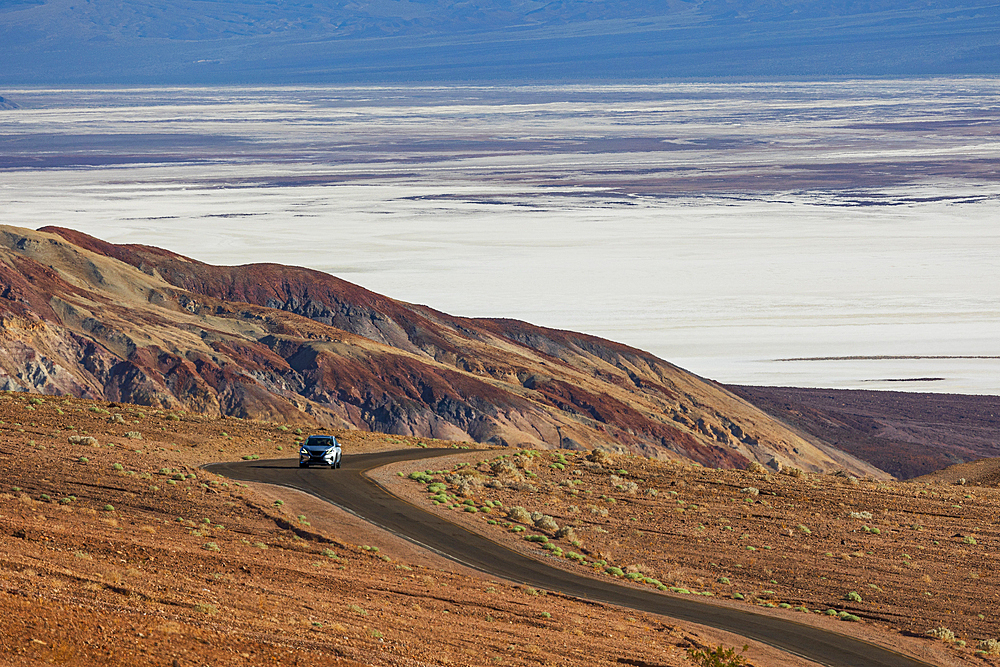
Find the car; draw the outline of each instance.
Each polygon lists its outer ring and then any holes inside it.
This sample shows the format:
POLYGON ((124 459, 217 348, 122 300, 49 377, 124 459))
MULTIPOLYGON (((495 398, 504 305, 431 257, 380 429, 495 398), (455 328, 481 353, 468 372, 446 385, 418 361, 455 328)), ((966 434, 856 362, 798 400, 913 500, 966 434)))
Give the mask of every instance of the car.
POLYGON ((309 436, 302 444, 299 451, 299 467, 307 468, 313 465, 324 465, 333 468, 340 468, 342 454, 340 445, 334 436, 322 434, 309 436))

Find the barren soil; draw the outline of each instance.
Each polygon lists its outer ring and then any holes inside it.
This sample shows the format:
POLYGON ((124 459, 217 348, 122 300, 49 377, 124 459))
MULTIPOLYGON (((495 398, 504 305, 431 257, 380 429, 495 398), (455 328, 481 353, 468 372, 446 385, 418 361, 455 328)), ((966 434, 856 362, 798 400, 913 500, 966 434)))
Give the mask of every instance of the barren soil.
POLYGON ((880 482, 828 475, 720 470, 626 456, 592 456, 571 452, 492 453, 467 463, 438 461, 446 470, 416 471, 415 479, 398 477, 394 487, 433 511, 443 512, 497 540, 591 576, 612 576, 683 595, 700 595, 777 613, 808 622, 823 622, 836 631, 864 636, 915 653, 946 648, 950 660, 974 659, 981 641, 998 638, 996 608, 1000 593, 999 529, 1000 493, 997 488, 902 482, 880 482), (951 644, 927 637, 927 631, 941 626, 954 631, 957 641, 951 644))
MULTIPOLYGON (((9 665, 244 665, 269 663, 291 665, 591 665, 596 664, 683 665, 686 647, 742 644, 740 638, 697 627, 682 628, 667 619, 576 600, 478 576, 364 525, 334 508, 291 490, 248 487, 202 471, 196 466, 211 461, 295 455, 295 428, 248 420, 224 419, 68 398, 0 392, 0 651, 9 665), (69 442, 87 436, 98 441, 69 442)), ((336 432, 349 452, 439 443, 355 432, 336 432)), ((748 655, 754 665, 805 664, 765 647, 751 646, 748 655)))

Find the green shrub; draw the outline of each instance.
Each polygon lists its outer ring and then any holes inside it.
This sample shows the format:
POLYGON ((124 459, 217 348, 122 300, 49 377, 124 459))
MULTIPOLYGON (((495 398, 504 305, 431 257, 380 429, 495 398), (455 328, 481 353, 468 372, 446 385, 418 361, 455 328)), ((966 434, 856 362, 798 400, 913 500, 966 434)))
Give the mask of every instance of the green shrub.
POLYGON ((210 542, 203 545, 202 547, 204 550, 216 552, 221 551, 221 550, 218 544, 214 542, 210 542))
POLYGON ((544 544, 549 542, 549 537, 542 535, 529 535, 524 537, 524 540, 531 542, 540 543, 544 544))
POLYGON ((613 566, 608 566, 610 567, 606 567, 604 571, 607 573, 617 577, 623 577, 625 574, 621 568, 613 566))
POLYGON ((851 591, 844 596, 844 600, 858 603, 862 603, 862 597, 856 591, 851 591))
POLYGON ((142 433, 135 431, 130 431, 125 434, 125 437, 129 439, 135 439, 139 440, 143 439, 142 433))

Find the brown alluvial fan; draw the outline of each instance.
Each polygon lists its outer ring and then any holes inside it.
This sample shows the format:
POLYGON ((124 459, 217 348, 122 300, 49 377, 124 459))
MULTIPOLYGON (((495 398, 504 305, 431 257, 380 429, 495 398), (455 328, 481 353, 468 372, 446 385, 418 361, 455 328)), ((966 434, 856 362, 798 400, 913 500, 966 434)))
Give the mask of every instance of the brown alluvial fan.
POLYGON ((811 442, 723 388, 639 350, 588 335, 549 329, 513 320, 460 318, 381 296, 322 272, 272 264, 217 267, 149 246, 111 244, 72 230, 50 226, 37 231, 0 225, 0 389, 62 394, 248 418, 311 422, 319 425, 516 446, 627 451, 655 458, 687 458, 714 467, 744 467, 754 460, 774 468, 792 466, 815 472, 843 469, 884 478, 884 472, 816 440, 811 442))

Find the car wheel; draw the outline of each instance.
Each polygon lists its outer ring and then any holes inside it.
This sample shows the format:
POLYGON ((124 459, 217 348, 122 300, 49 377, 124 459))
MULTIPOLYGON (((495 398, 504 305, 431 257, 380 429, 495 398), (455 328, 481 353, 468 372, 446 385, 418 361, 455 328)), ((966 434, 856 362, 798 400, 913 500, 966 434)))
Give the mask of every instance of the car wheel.
POLYGON ((307 468, 309 467, 308 464, 304 463, 299 463, 299 467, 302 468, 307 468))
POLYGON ((341 460, 338 459, 336 463, 336 468, 341 468, 341 460))

